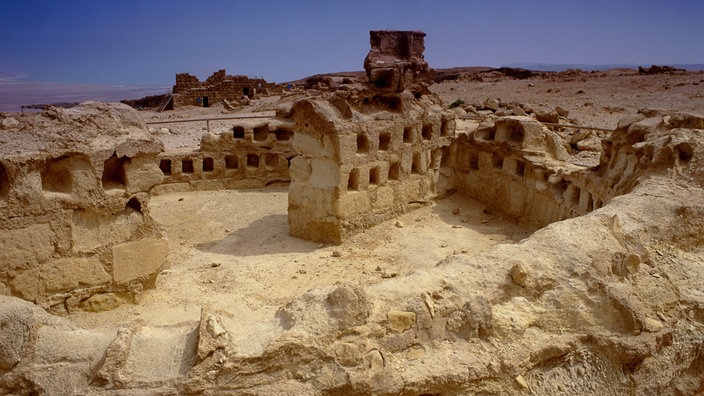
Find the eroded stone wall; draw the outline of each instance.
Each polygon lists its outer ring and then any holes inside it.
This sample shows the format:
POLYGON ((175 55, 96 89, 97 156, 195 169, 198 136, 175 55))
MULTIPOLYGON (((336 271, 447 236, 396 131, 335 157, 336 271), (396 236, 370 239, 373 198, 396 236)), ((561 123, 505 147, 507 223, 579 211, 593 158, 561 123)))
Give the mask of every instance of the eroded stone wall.
POLYGON ((367 59, 372 66, 369 84, 355 85, 313 98, 305 98, 294 103, 290 117, 297 126, 292 146, 299 155, 291 161, 291 184, 289 192, 289 222, 291 234, 305 239, 338 244, 351 233, 366 228, 404 212, 435 197, 443 148, 449 145, 454 131, 454 117, 444 110, 439 100, 432 95, 424 95, 421 89, 429 72, 422 58, 423 34, 418 32, 370 32, 373 47, 367 59), (394 58, 397 54, 386 50, 401 41, 410 48, 403 59, 394 58), (382 58, 387 60, 383 68, 378 68, 382 58), (418 88, 415 92, 409 88, 418 88))
POLYGON ((89 103, 70 109, 55 109, 24 119, 14 127, 4 131, 0 165, 0 287, 6 293, 29 300, 58 313, 79 308, 94 310, 107 309, 125 301, 133 301, 135 295, 146 287, 151 287, 161 266, 165 263, 168 249, 164 234, 148 214, 149 190, 162 181, 161 173, 153 161, 164 145, 150 137, 145 126, 128 106, 89 103))
POLYGON ((268 82, 261 78, 250 78, 246 76, 238 75, 227 75, 225 70, 223 69, 214 73, 203 82, 199 81, 198 78, 187 73, 180 73, 176 75, 176 83, 173 88, 174 99, 174 106, 177 107, 192 105, 203 106, 203 97, 208 97, 208 104, 220 103, 226 100, 231 101, 238 101, 244 97, 253 98, 258 95, 279 93, 283 91, 283 87, 277 84, 268 82))
POLYGON ((286 182, 290 181, 289 162, 296 154, 291 146, 296 127, 290 122, 273 118, 257 120, 242 120, 235 123, 229 131, 204 135, 197 150, 170 151, 161 153, 157 158, 158 165, 164 177, 162 184, 152 189, 153 194, 171 191, 204 190, 235 188, 259 188, 275 182, 286 182))

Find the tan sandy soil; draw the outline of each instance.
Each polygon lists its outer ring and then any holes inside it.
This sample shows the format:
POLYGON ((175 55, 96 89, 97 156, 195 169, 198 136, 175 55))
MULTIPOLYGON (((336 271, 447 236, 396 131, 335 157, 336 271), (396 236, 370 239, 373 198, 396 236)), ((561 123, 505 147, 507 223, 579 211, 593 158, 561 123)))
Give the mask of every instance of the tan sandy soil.
POLYGON ((206 191, 166 194, 152 198, 149 208, 156 220, 164 226, 169 237, 171 266, 158 277, 156 289, 145 292, 138 305, 126 305, 111 311, 99 313, 76 312, 71 319, 81 326, 95 328, 125 323, 140 318, 153 325, 166 325, 198 320, 201 306, 208 305, 249 320, 232 322, 239 337, 246 339, 268 324, 276 309, 307 290, 347 282, 364 285, 374 284, 386 278, 406 275, 412 272, 429 268, 451 255, 462 254, 471 255, 486 251, 499 243, 514 243, 530 235, 535 230, 498 215, 485 213, 483 204, 460 196, 452 196, 427 205, 361 233, 339 246, 322 245, 289 236, 287 220, 287 186, 272 186, 261 190, 206 191))

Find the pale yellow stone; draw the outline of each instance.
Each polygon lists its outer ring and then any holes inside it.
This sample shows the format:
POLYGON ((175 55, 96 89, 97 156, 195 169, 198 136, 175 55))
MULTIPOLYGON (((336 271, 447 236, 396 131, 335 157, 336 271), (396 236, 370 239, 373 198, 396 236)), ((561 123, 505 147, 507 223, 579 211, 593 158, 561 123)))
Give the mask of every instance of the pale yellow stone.
POLYGON ((168 254, 168 242, 164 239, 146 239, 138 241, 126 243, 113 247, 113 278, 116 283, 128 282, 128 281, 153 274, 158 271, 159 267, 165 262, 168 254))
POLYGON ((416 313, 412 312, 404 311, 392 311, 387 312, 387 320, 388 320, 390 329, 395 332, 400 333, 411 328, 416 322, 416 313))

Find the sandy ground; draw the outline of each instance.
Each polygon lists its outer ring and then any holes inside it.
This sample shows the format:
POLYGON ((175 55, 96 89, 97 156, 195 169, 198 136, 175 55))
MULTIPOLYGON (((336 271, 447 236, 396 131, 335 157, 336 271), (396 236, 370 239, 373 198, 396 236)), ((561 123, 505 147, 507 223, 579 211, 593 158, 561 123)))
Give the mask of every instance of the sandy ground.
POLYGON ((78 312, 70 318, 79 325, 89 328, 113 327, 140 318, 153 325, 169 325, 198 320, 201 306, 207 305, 247 320, 233 321, 232 325, 240 337, 256 334, 273 319, 275 310, 309 289, 330 286, 345 282, 368 285, 393 277, 432 267, 452 254, 476 254, 487 250, 500 243, 514 243, 530 235, 535 230, 500 216, 484 212, 484 205, 457 195, 446 198, 362 232, 340 246, 322 245, 289 236, 287 220, 287 185, 255 190, 208 191, 166 194, 154 197, 149 206, 152 216, 165 227, 170 243, 170 267, 158 277, 156 289, 145 291, 138 305, 124 305, 112 311, 97 313, 78 312))

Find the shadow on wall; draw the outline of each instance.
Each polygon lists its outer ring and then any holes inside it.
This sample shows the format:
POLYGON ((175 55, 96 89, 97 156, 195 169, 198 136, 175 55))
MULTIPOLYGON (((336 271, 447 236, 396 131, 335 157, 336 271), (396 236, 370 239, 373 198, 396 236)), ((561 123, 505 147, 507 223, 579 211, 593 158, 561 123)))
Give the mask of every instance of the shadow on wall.
POLYGON ((266 216, 254 221, 248 226, 231 233, 220 240, 198 244, 196 248, 201 251, 211 253, 224 254, 241 257, 287 253, 309 253, 318 249, 319 244, 293 237, 288 234, 288 214, 276 214, 266 216))

